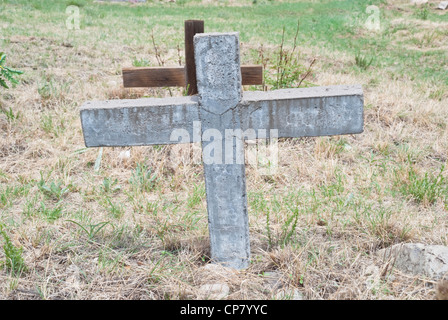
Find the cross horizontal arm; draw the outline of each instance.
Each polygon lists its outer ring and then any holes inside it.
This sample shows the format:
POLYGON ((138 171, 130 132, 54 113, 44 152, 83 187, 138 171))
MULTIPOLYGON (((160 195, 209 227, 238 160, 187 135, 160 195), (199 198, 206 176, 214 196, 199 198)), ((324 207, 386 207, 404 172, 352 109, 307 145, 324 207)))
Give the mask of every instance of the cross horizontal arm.
MULTIPOLYGON (((87 102, 82 106, 80 111, 85 143, 87 147, 111 146, 137 146, 157 144, 174 144, 179 142, 172 139, 173 129, 187 130, 190 141, 181 142, 195 142, 194 122, 199 120, 199 108, 196 97, 173 97, 171 98, 153 98, 118 100, 87 102)), ((200 141, 200 132, 197 140, 200 141)), ((178 139, 177 135, 174 139, 178 139)))
MULTIPOLYGON (((123 76, 123 86, 127 88, 136 87, 164 87, 177 86, 181 87, 186 85, 185 71, 184 67, 139 67, 137 68, 123 68, 122 72, 123 76)), ((262 66, 256 65, 247 65, 241 66, 242 80, 242 85, 261 85, 263 82, 263 71, 262 66)))
POLYGON ((265 92, 260 91, 250 92, 244 92, 241 104, 241 117, 244 129, 254 129, 257 134, 264 131, 259 129, 278 129, 278 137, 327 136, 345 134, 354 134, 363 132, 363 93, 361 85, 336 86, 288 89, 283 89, 265 92))

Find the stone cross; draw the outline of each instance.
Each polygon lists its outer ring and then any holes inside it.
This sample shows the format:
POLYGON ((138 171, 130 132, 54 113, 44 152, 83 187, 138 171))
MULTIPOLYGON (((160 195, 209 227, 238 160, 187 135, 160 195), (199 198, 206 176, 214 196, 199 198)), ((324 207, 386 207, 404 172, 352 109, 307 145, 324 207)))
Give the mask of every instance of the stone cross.
POLYGON ((212 261, 240 270, 249 266, 250 248, 243 140, 266 138, 266 130, 277 129, 277 137, 325 136, 362 133, 363 129, 363 93, 360 85, 284 89, 268 92, 242 92, 238 33, 203 33, 194 36, 198 96, 86 102, 81 108, 81 118, 86 147, 113 146, 137 146, 157 144, 179 144, 179 135, 172 132, 183 132, 188 142, 201 142, 204 168, 211 252, 212 261))

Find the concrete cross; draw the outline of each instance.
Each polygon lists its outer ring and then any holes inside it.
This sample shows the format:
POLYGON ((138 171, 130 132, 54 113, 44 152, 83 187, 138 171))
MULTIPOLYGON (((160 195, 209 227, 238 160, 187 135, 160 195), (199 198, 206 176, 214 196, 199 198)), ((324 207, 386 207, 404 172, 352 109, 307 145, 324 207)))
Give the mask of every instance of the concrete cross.
POLYGON ((266 138, 266 130, 276 129, 279 137, 325 136, 362 133, 363 129, 363 94, 361 86, 336 86, 290 89, 284 89, 268 92, 242 92, 238 33, 195 34, 194 40, 199 96, 87 102, 81 108, 81 117, 86 147, 113 146, 134 146, 179 143, 179 135, 172 132, 182 132, 189 140, 180 142, 202 142, 202 147, 212 261, 237 269, 248 267, 250 256, 250 249, 243 139, 266 138))

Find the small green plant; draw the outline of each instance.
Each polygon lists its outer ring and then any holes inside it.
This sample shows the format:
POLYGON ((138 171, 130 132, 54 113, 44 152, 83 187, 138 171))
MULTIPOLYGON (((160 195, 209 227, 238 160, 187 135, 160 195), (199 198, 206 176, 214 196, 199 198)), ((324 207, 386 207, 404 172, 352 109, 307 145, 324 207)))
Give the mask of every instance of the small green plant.
POLYGON ((56 207, 52 208, 46 206, 43 200, 40 204, 40 206, 37 211, 44 216, 47 220, 51 222, 56 220, 60 218, 62 216, 63 212, 63 208, 61 204, 56 205, 56 207))
POLYGON ((267 210, 266 213, 266 232, 267 234, 269 247, 272 247, 273 245, 272 234, 270 222, 270 210, 267 210))
POLYGON ((131 177, 129 183, 136 189, 146 191, 150 191, 154 189, 156 185, 157 178, 156 174, 153 174, 151 169, 147 168, 147 166, 139 163, 136 168, 131 177))
POLYGON ((63 186, 61 182, 52 182, 49 184, 46 183, 43 178, 41 172, 41 178, 37 185, 39 190, 44 193, 47 197, 57 200, 61 200, 64 195, 69 192, 68 188, 63 186))
POLYGON ((72 6, 83 7, 89 3, 89 1, 87 0, 70 0, 66 2, 66 6, 72 6))
POLYGON ((47 102, 55 99, 61 101, 63 101, 66 97, 67 93, 69 93, 71 85, 71 82, 69 81, 58 82, 49 76, 45 76, 40 82, 38 88, 38 92, 41 98, 42 102, 47 102))
POLYGON ((124 213, 124 209, 122 204, 117 204, 113 203, 109 197, 107 197, 105 202, 106 202, 104 206, 114 218, 118 219, 122 217, 124 213))
POLYGON ((19 111, 16 113, 15 114, 11 107, 9 107, 9 110, 5 110, 1 108, 0 107, 0 112, 6 115, 8 121, 13 122, 19 119, 21 115, 21 113, 19 111))
POLYGON ((262 46, 260 49, 258 55, 259 55, 259 59, 264 69, 264 80, 263 89, 267 90, 270 85, 272 90, 283 88, 300 87, 303 85, 311 85, 306 80, 310 75, 312 71, 312 67, 316 60, 317 59, 313 59, 307 68, 301 61, 300 52, 297 52, 297 40, 301 23, 298 21, 292 49, 288 50, 285 46, 285 28, 283 27, 281 44, 277 55, 270 62, 270 58, 265 58, 262 46))
POLYGON ((100 230, 101 231, 105 226, 110 225, 113 227, 113 225, 108 221, 102 222, 95 224, 91 224, 84 226, 77 222, 72 220, 67 220, 65 221, 71 222, 75 224, 81 228, 86 234, 89 240, 92 240, 100 230))
POLYGON ((18 84, 18 79, 17 81, 13 76, 23 74, 23 72, 18 70, 15 70, 6 66, 5 65, 6 55, 4 52, 0 52, 0 86, 5 87, 3 88, 9 89, 9 87, 7 83, 7 81, 13 84, 18 84))
POLYGON ((132 63, 133 66, 136 67, 147 67, 151 65, 149 60, 143 59, 134 59, 132 63))
POLYGON ((439 199, 445 202, 445 205, 448 205, 448 180, 443 174, 445 170, 445 165, 442 165, 439 172, 435 174, 429 172, 425 172, 424 175, 418 173, 413 166, 413 161, 411 155, 408 155, 408 166, 404 168, 400 168, 394 171, 395 175, 394 182, 395 189, 405 196, 411 196, 417 203, 421 203, 425 205, 434 204, 439 199))
POLYGON ((424 203, 433 204, 440 198, 447 202, 448 198, 448 182, 444 176, 443 177, 444 166, 442 166, 440 172, 436 175, 431 174, 426 172, 423 177, 417 174, 414 168, 410 167, 408 173, 408 181, 401 185, 400 190, 403 195, 409 195, 413 197, 418 203, 424 203))
POLYGON ((65 120, 64 118, 60 118, 59 120, 53 121, 53 116, 50 114, 43 114, 41 118, 41 127, 46 133, 55 136, 53 137, 58 137, 64 132, 66 127, 65 120))
POLYGON ((23 248, 17 248, 12 242, 9 236, 3 228, 3 225, 0 224, 0 234, 3 238, 4 241, 3 248, 5 259, 4 261, 0 261, 0 267, 4 268, 10 272, 14 275, 18 275, 23 272, 27 270, 26 264, 25 264, 23 256, 23 248))
POLYGON ((113 180, 113 181, 109 178, 104 178, 101 188, 105 193, 113 193, 117 192, 121 190, 121 186, 118 183, 118 179, 113 180))
POLYGON ((300 209, 297 205, 293 205, 287 204, 288 210, 291 212, 287 214, 289 215, 288 216, 282 227, 282 232, 280 237, 280 241, 282 245, 286 245, 291 239, 295 233, 297 228, 298 218, 300 213, 300 209))
POLYGON ((11 206, 13 203, 14 199, 20 196, 25 196, 28 194, 30 187, 27 185, 18 185, 16 186, 6 186, 6 189, 0 188, 0 208, 11 206))
POLYGON ((355 56, 355 62, 356 66, 357 66, 363 70, 367 70, 371 65, 373 61, 373 57, 369 59, 365 56, 358 52, 355 56))
POLYGON ((193 192, 187 199, 187 205, 189 208, 193 208, 200 203, 205 196, 205 187, 202 185, 195 185, 194 188, 193 192))
POLYGON ((415 12, 415 17, 416 15, 419 19, 426 20, 428 19, 429 13, 428 7, 429 6, 425 5, 420 8, 418 8, 415 12))

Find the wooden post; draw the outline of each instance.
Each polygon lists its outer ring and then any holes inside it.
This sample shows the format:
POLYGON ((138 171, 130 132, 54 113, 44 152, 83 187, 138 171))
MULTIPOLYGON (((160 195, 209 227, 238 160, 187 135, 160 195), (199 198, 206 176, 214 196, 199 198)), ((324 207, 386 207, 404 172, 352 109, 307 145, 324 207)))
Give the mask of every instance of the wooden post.
POLYGON ((188 95, 193 95, 198 93, 197 85, 196 80, 196 67, 194 53, 194 49, 193 38, 196 33, 204 33, 204 20, 186 20, 184 25, 185 27, 185 79, 186 83, 185 83, 188 95))

